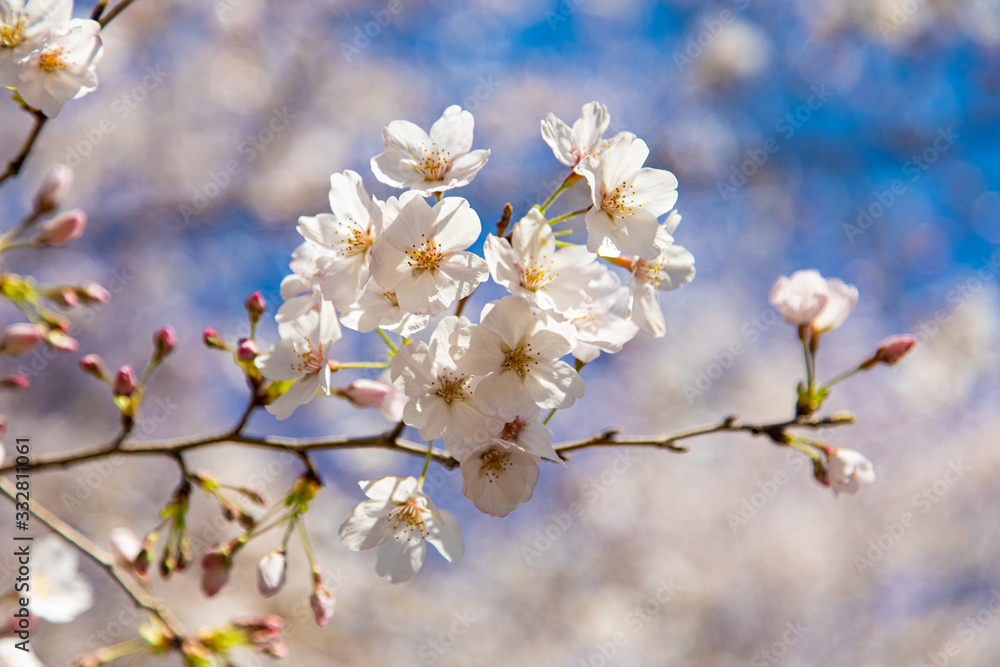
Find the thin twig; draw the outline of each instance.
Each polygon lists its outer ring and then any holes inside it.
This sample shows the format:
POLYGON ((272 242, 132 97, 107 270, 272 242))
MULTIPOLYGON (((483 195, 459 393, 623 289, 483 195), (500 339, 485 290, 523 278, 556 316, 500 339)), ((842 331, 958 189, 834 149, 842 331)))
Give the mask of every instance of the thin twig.
POLYGON ((0 175, 0 184, 5 181, 18 175, 48 119, 46 116, 39 111, 33 111, 31 112, 35 119, 32 129, 19 152, 8 162, 6 168, 0 175))

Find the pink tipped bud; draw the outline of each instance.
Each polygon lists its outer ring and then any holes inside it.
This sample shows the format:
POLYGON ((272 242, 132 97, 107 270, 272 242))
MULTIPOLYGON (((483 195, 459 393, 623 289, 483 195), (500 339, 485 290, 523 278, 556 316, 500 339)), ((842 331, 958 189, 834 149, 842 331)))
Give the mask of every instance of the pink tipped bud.
POLYGON ((364 379, 357 379, 340 393, 357 407, 367 407, 374 406, 390 420, 397 421, 402 418, 402 410, 409 399, 390 384, 374 380, 364 379))
POLYGON ((266 302, 260 291, 255 291, 246 298, 244 306, 252 323, 256 323, 259 319, 266 309, 266 302))
POLYGON ((916 337, 904 333, 904 335, 899 335, 891 336, 881 341, 874 356, 876 363, 881 362, 890 365, 894 365, 910 352, 910 351, 917 343, 916 337))
POLYGON ((47 213, 60 207, 65 196, 73 182, 73 171, 65 165, 56 164, 43 180, 36 194, 34 205, 36 213, 47 213))
POLYGON ((229 553, 218 546, 209 548, 204 554, 201 563, 203 569, 201 583, 202 592, 207 596, 211 597, 218 593, 228 581, 232 565, 232 559, 229 553))
POLYGON ((155 332, 153 340, 155 351, 155 360, 159 361, 172 351, 176 345, 177 338, 175 330, 171 326, 167 325, 155 332))
POLYGON ((335 600, 323 583, 318 581, 310 597, 310 605, 314 614, 315 620, 318 626, 323 627, 327 624, 334 614, 335 608, 335 600))
POLYGON ((6 326, 0 334, 0 352, 12 356, 18 356, 31 350, 44 339, 44 335, 37 325, 26 323, 18 323, 6 326))
POLYGON ((79 209, 74 209, 60 214, 42 226, 41 230, 34 240, 41 245, 64 246, 78 239, 84 234, 87 224, 87 216, 85 212, 79 209))
POLYGON ((16 372, 0 377, 0 387, 11 389, 23 389, 30 386, 30 379, 27 374, 19 372, 16 372))
POLYGON ((237 351, 237 357, 240 362, 253 362, 260 354, 260 349, 256 342, 250 339, 245 339, 240 342, 237 351))
POLYGON ((79 362, 79 366, 82 371, 100 380, 106 380, 107 377, 102 358, 95 354, 88 354, 81 358, 79 362))
POLYGON ((206 346, 210 348, 226 349, 224 342, 219 337, 218 333, 214 328, 208 327, 203 331, 203 341, 206 346))
POLYGON ((237 619, 233 622, 234 626, 244 631, 247 638, 247 647, 274 657, 286 657, 289 648, 282 642, 283 619, 275 614, 266 616, 250 616, 237 619))
POLYGON ((131 365, 123 365, 117 372, 113 382, 113 391, 115 395, 124 396, 131 396, 137 388, 137 380, 131 365))
POLYGON ((78 341, 59 330, 52 330, 48 333, 47 342, 58 352, 75 352, 78 348, 78 341))
POLYGON ((89 283, 82 286, 77 290, 77 294, 84 303, 89 304, 106 304, 110 302, 111 296, 107 289, 96 283, 89 283))
POLYGON ((257 572, 257 591, 264 597, 274 596, 284 586, 286 579, 287 561, 283 551, 273 551, 262 558, 259 562, 257 572))
MULTIPOLYGON (((0 438, 4 435, 7 429, 7 419, 5 415, 0 415, 0 438)), ((2 463, 3 453, 0 449, 0 463, 2 463)))

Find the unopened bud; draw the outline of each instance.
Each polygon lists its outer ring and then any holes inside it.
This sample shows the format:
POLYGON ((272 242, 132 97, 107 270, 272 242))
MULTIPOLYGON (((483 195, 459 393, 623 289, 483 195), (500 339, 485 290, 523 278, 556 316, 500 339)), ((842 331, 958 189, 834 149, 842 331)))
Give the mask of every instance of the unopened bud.
POLYGON ((106 304, 110 302, 111 298, 110 292, 102 286, 96 283, 88 283, 77 289, 77 294, 84 303, 89 304, 106 304))
POLYGON ((217 331, 211 327, 207 327, 203 333, 203 341, 206 346, 210 348, 226 349, 224 342, 220 339, 217 331))
POLYGON ((58 352, 73 352, 77 350, 78 346, 78 341, 74 338, 65 334, 62 330, 54 329, 49 331, 46 339, 49 345, 58 352))
POLYGON ((244 304, 251 323, 255 325, 266 310, 266 302, 260 291, 255 291, 247 297, 244 304))
POLYGON ((63 288, 54 288, 46 293, 47 297, 59 305, 65 307, 74 307, 80 302, 75 289, 68 287, 63 288))
POLYGON ((287 560, 283 551, 274 551, 261 558, 258 565, 257 574, 257 590, 264 597, 270 597, 277 593, 284 585, 286 580, 287 560))
POLYGON ((15 323, 4 328, 0 336, 0 352, 12 356, 18 356, 27 352, 34 348, 37 344, 43 340, 44 336, 38 326, 28 323, 15 323))
POLYGON ((206 596, 211 597, 218 593, 228 581, 232 565, 232 559, 228 551, 219 546, 210 547, 204 554, 201 563, 203 569, 201 583, 202 590, 206 596))
POLYGON ((59 208, 73 182, 73 171, 65 165, 56 164, 43 180, 35 196, 34 206, 36 213, 47 213, 59 208))
POLYGON ((873 358, 876 363, 881 362, 889 365, 893 365, 899 362, 918 343, 914 336, 907 334, 891 336, 881 341, 873 358))
POLYGON ((115 395, 122 396, 130 396, 137 390, 137 379, 131 365, 123 365, 117 372, 113 382, 113 391, 115 395))
POLYGON ((30 379, 27 374, 20 372, 14 372, 0 378, 0 387, 11 389, 23 389, 30 386, 30 379))
POLYGON ((109 536, 109 541, 112 554, 119 563, 132 567, 143 549, 142 543, 132 530, 120 527, 111 530, 109 536))
POLYGON ((323 627, 327 624, 334 614, 335 608, 335 600, 331 595, 329 591, 321 581, 317 581, 316 585, 310 597, 310 605, 314 614, 315 620, 318 626, 323 627))
POLYGON ((255 341, 251 339, 243 339, 240 343, 237 349, 237 359, 242 362, 252 362, 260 355, 260 351, 259 347, 255 341))
POLYGON ((172 351, 176 345, 176 333, 172 326, 167 325, 155 332, 153 339, 155 352, 154 357, 155 361, 159 361, 172 351))
POLYGON ((79 209, 74 209, 60 214, 43 225, 39 233, 35 238, 36 242, 42 245, 59 246, 64 246, 78 239, 84 234, 87 224, 87 216, 85 212, 79 209))
POLYGON ((362 378, 354 381, 349 386, 344 389, 344 396, 354 405, 358 407, 366 407, 377 405, 391 393, 392 387, 387 384, 373 380, 366 379, 362 378))
POLYGON ((88 354, 80 359, 79 366, 82 371, 100 380, 106 380, 107 377, 102 358, 98 355, 94 354, 88 354))

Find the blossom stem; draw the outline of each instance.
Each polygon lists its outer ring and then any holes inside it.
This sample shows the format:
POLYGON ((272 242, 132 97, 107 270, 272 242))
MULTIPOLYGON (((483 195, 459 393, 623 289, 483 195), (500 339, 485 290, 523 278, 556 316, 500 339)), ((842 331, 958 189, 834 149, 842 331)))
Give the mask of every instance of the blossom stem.
POLYGON ((589 206, 586 208, 582 209, 569 213, 563 215, 552 219, 547 222, 551 226, 580 215, 586 214, 593 206, 589 206))
POLYGON ((297 522, 301 541, 310 566, 311 571, 315 578, 321 574, 321 569, 315 557, 314 551, 303 520, 299 519, 297 522))
POLYGON ((433 440, 429 441, 426 456, 422 470, 418 480, 418 490, 422 490, 424 481, 427 473, 432 456, 433 450, 433 440))
POLYGON ((380 327, 375 329, 386 344, 390 350, 393 356, 398 353, 398 348, 393 342, 382 328, 380 327))
POLYGON ((837 375, 823 384, 820 388, 821 392, 851 377, 857 373, 867 369, 860 365, 858 366, 843 372, 837 375))
POLYGON ((574 172, 571 172, 567 177, 545 202, 537 207, 542 214, 544 215, 547 209, 559 196, 563 192, 573 186, 580 178, 580 176, 574 172))
POLYGON ((799 327, 799 337, 802 345, 806 374, 806 382, 807 390, 810 396, 814 393, 813 359, 807 337, 808 325, 803 325, 799 327))
POLYGON ((351 369, 382 369, 390 367, 390 363, 386 362, 347 362, 343 363, 337 363, 334 370, 351 369))
POLYGON ((146 649, 151 645, 144 639, 137 638, 102 648, 90 654, 102 664, 109 663, 120 658, 137 653, 146 649))
POLYGON ((544 419, 542 423, 543 425, 547 425, 551 418, 553 417, 557 410, 557 408, 553 408, 544 419))

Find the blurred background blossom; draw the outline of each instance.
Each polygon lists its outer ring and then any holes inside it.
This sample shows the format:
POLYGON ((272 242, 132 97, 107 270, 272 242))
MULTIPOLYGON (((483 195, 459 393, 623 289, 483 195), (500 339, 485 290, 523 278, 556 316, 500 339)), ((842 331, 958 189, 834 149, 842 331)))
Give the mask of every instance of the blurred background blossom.
MULTIPOLYGON (((567 468, 545 465, 533 500, 502 521, 481 515, 462 495, 458 471, 432 470, 427 487, 438 505, 458 514, 469 550, 457 569, 433 555, 415 581, 393 587, 373 575, 370 557, 340 549, 335 530, 360 497, 355 480, 383 474, 415 475, 419 461, 383 451, 318 455, 328 485, 307 519, 337 600, 337 614, 323 631, 312 622, 305 558, 291 549, 287 589, 264 601, 253 589, 255 561, 275 545, 239 555, 230 588, 208 602, 199 596, 196 572, 153 585, 192 628, 249 611, 284 615, 292 664, 825 665, 880 667, 995 664, 1000 648, 998 340, 1000 259, 1000 4, 993 0, 676 1, 629 0, 321 2, 139 0, 105 31, 99 90, 68 105, 44 133, 23 174, 0 193, 8 225, 20 217, 52 162, 73 166, 77 179, 68 203, 89 212, 88 233, 70 248, 12 255, 8 266, 48 281, 98 280, 114 294, 110 305, 77 315, 79 352, 50 360, 25 356, 0 369, 31 374, 31 389, 3 396, 10 433, 29 433, 37 453, 104 441, 116 430, 117 414, 104 390, 77 370, 77 357, 99 351, 113 368, 147 358, 150 332, 169 322, 178 330, 178 350, 156 377, 145 402, 162 410, 137 432, 145 440, 194 434, 229 426, 245 402, 243 380, 226 355, 203 349, 200 332, 209 325, 233 339, 246 332, 241 300, 259 288, 273 309, 296 237, 295 220, 326 210, 329 174, 355 168, 379 198, 392 193, 369 176, 368 159, 381 151, 381 127, 396 118, 427 126, 451 103, 476 115, 476 146, 493 150, 488 165, 463 192, 484 220, 484 235, 509 200, 517 219, 558 185, 563 171, 539 136, 539 121, 549 111, 572 121, 582 104, 596 99, 609 106, 613 133, 628 128, 650 144, 649 166, 673 170, 680 180, 678 240, 698 257, 698 280, 663 299, 669 333, 664 341, 643 337, 587 368, 588 397, 551 422, 558 442, 617 425, 632 434, 681 429, 737 412, 750 421, 789 416, 801 370, 795 334, 766 303, 775 277, 810 266, 860 287, 856 313, 822 345, 818 372, 826 378, 869 355, 883 336, 909 330, 921 343, 911 359, 838 385, 827 408, 855 410, 860 424, 827 434, 834 445, 862 450, 875 462, 879 481, 854 497, 833 498, 789 452, 735 434, 696 440, 690 453, 596 450, 578 453, 567 468)), ((37 497, 102 544, 117 525, 146 533, 176 482, 174 466, 132 457, 33 476, 37 497)), ((32 637, 39 658, 54 666, 87 649, 131 637, 142 620, 112 584, 84 562, 97 593, 94 612, 67 626, 40 626, 32 637)), ((379 415, 333 400, 314 401, 286 422, 255 414, 249 430, 286 435, 363 434, 389 426, 379 415)), ((278 497, 300 470, 296 460, 234 447, 192 455, 192 464, 278 497)), ((202 549, 234 534, 209 505, 196 498, 195 547, 202 549)), ((31 127, 28 116, 8 102, 0 107, 0 146, 11 155, 31 127)), ((372 357, 377 343, 347 332, 337 349, 344 359, 372 357)), ((586 204, 586 192, 573 190, 564 210, 586 204)), ((469 308, 501 295, 483 288, 469 308)), ((0 584, 12 578, 9 557, 3 556, 0 584)), ((263 342, 278 338, 265 319, 263 342)))

